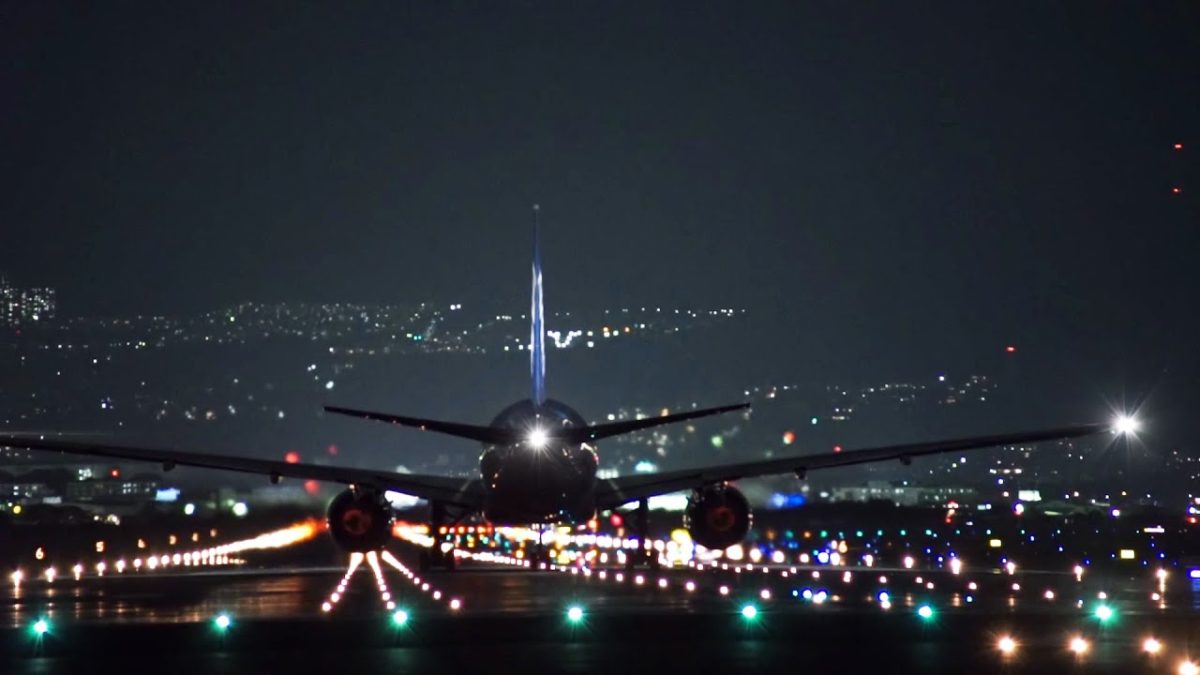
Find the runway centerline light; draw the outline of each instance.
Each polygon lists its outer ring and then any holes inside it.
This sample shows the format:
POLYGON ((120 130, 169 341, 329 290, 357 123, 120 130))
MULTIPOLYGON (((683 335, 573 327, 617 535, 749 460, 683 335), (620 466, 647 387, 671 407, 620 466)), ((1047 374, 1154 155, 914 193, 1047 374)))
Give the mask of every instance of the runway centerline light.
POLYGON ((567 618, 570 623, 576 624, 582 621, 584 617, 584 611, 582 607, 577 605, 573 605, 567 609, 567 618))
POLYGON ((740 612, 743 618, 750 621, 757 619, 759 611, 755 605, 751 604, 747 604, 742 607, 740 612))

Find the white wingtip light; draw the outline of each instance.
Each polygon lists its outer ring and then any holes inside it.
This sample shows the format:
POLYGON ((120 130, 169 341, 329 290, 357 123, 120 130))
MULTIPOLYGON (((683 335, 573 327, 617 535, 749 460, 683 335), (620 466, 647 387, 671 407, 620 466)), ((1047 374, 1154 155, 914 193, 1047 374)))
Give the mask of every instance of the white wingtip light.
POLYGON ((1140 421, 1133 417, 1128 415, 1120 415, 1115 419, 1113 427, 1115 433, 1123 435, 1129 435, 1137 433, 1141 427, 1140 421))

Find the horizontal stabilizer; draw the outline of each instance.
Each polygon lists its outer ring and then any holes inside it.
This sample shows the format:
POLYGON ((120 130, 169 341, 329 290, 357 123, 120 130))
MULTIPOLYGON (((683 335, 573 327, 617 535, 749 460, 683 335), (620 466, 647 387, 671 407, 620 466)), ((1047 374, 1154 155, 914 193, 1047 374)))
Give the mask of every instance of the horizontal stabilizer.
MULTIPOLYGON (((524 442, 529 431, 498 427, 491 427, 403 416, 331 406, 324 406, 327 412, 441 433, 495 445, 514 445, 524 442)), ((574 444, 590 443, 602 439, 650 428, 733 411, 748 409, 750 404, 744 403, 656 417, 549 431, 547 441, 574 444)))
POLYGON ((401 416, 378 412, 358 410, 333 406, 325 406, 324 411, 358 418, 379 421, 419 429, 425 431, 432 431, 491 444, 507 444, 513 442, 514 434, 506 429, 427 419, 401 416))
POLYGON ((721 414, 750 408, 749 402, 655 417, 588 426, 583 428, 563 430, 556 435, 578 443, 589 442, 651 428, 703 417, 721 414))

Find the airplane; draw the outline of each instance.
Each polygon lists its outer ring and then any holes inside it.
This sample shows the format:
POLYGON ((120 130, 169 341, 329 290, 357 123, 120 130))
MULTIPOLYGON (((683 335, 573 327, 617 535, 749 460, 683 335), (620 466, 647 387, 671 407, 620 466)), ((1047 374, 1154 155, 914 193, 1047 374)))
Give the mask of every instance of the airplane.
MULTIPOLYGON (((444 525, 452 508, 460 519, 477 513, 494 525, 544 525, 584 523, 600 512, 637 503, 633 529, 639 542, 646 542, 649 497, 674 492, 691 491, 683 521, 694 542, 709 549, 723 549, 743 540, 753 524, 748 498, 731 483, 742 478, 791 473, 803 480, 808 471, 892 460, 908 465, 917 456, 1076 438, 1104 432, 1125 433, 1128 424, 1092 423, 1050 429, 894 445, 832 453, 803 455, 605 479, 598 479, 597 441, 663 425, 750 409, 746 402, 641 419, 592 424, 570 406, 546 396, 542 267, 538 228, 539 206, 534 206, 530 356, 531 396, 503 408, 487 426, 403 416, 329 405, 327 412, 470 439, 483 444, 479 477, 462 478, 277 461, 173 449, 147 448, 42 434, 0 433, 0 446, 160 463, 165 471, 184 466, 262 474, 276 484, 283 478, 336 482, 348 486, 327 505, 328 533, 341 548, 354 553, 381 549, 393 536, 394 512, 384 493, 392 490, 429 501, 432 532, 444 525)), ((442 544, 420 552, 420 568, 455 569, 452 547, 442 544)), ((657 567, 657 556, 643 544, 626 564, 657 567)))

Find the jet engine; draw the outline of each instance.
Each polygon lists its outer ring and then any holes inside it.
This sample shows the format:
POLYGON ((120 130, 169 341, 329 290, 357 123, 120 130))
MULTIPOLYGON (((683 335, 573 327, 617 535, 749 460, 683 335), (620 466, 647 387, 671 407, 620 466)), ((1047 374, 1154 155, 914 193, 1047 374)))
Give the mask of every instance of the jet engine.
POLYGON ((729 485, 720 484, 707 486, 696 491, 690 496, 684 518, 684 525, 695 543, 711 549, 723 549, 743 541, 750 529, 752 517, 748 500, 740 491, 729 485))
POLYGON ((380 549, 391 537, 394 518, 391 507, 380 492, 352 487, 340 493, 331 501, 327 511, 327 523, 330 534, 337 544, 344 549, 351 552, 365 552, 380 549))

